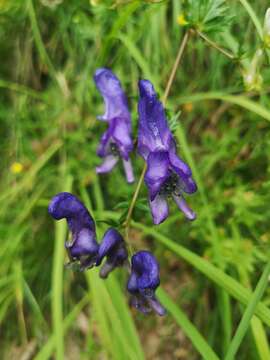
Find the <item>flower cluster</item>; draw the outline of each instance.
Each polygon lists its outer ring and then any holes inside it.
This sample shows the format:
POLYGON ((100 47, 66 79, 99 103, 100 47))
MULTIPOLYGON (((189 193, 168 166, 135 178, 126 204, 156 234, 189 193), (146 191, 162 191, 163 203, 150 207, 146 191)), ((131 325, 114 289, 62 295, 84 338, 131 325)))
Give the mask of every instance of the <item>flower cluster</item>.
POLYGON ((140 251, 133 255, 131 259, 131 267, 128 258, 128 254, 124 240, 120 233, 112 227, 106 231, 100 244, 97 243, 96 236, 95 224, 91 215, 82 202, 75 196, 67 192, 63 192, 54 196, 51 201, 48 208, 49 213, 55 220, 66 219, 71 235, 71 241, 66 242, 65 245, 70 260, 70 264, 78 264, 81 271, 103 264, 100 269, 100 277, 105 278, 117 267, 125 266, 129 269, 130 275, 128 281, 127 289, 131 295, 131 305, 145 314, 152 310, 161 316, 165 314, 165 310, 155 296, 155 291, 160 282, 159 275, 159 266, 157 261, 153 255, 147 251, 140 251))
MULTIPOLYGON (((176 144, 168 125, 164 109, 162 104, 157 97, 153 86, 149 80, 139 80, 139 101, 138 106, 139 120, 138 143, 138 151, 147 163, 147 171, 144 179, 149 191, 149 202, 154 224, 160 224, 168 217, 169 211, 167 199, 172 197, 180 209, 190 221, 196 218, 195 213, 189 208, 182 193, 191 194, 197 190, 196 184, 193 179, 191 169, 182 159, 177 156, 176 149, 176 144)), ((134 179, 131 164, 129 158, 129 153, 133 150, 131 135, 131 119, 127 104, 127 100, 120 83, 116 76, 109 69, 101 68, 96 71, 94 78, 96 84, 104 99, 106 109, 104 115, 98 118, 109 123, 109 128, 102 136, 100 145, 97 152, 99 156, 105 158, 104 162, 101 166, 97 167, 97 173, 110 172, 120 157, 122 158, 128 182, 132 182, 134 179)))
MULTIPOLYGON (((127 289, 130 294, 130 304, 143 313, 148 313, 153 310, 162 317, 166 312, 156 297, 155 292, 160 283, 158 262, 152 253, 148 251, 139 251, 132 256, 130 263, 125 242, 121 234, 115 228, 108 228, 99 244, 96 238, 95 224, 91 215, 82 202, 72 194, 63 192, 53 196, 48 209, 50 215, 57 220, 65 218, 71 233, 71 240, 66 242, 65 245, 70 261, 68 265, 72 267, 78 267, 81 271, 100 266, 100 277, 104 279, 117 267, 126 267, 129 272, 129 278, 127 284, 127 289)), ((177 155, 175 141, 168 125, 163 105, 159 100, 152 84, 147 80, 140 80, 138 109, 139 118, 138 135, 138 152, 147 164, 144 180, 149 192, 149 203, 154 224, 161 224, 169 215, 168 198, 172 197, 180 209, 189 220, 194 220, 196 216, 187 204, 184 198, 184 193, 191 194, 195 192, 197 188, 192 176, 191 168, 177 155)), ((95 72, 94 79, 96 85, 104 100, 105 106, 105 113, 97 118, 108 123, 108 127, 101 138, 97 153, 103 160, 102 164, 95 169, 98 174, 110 172, 119 160, 122 160, 127 182, 132 183, 134 178, 130 155, 133 149, 133 142, 131 134, 131 117, 128 107, 127 98, 118 79, 110 69, 100 68, 95 72)))

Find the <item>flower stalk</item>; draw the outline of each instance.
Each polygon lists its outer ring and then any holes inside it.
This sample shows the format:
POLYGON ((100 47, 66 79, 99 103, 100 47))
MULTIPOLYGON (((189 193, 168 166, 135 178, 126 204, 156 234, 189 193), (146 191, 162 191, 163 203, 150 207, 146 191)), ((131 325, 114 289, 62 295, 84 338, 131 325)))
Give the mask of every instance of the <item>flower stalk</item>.
MULTIPOLYGON (((162 101, 164 106, 166 104, 168 97, 170 91, 176 74, 177 69, 180 63, 189 38, 189 31, 187 31, 184 36, 180 44, 180 46, 173 66, 167 83, 162 101)), ((132 218, 132 214, 139 194, 147 168, 147 164, 145 161, 143 169, 138 182, 131 201, 126 218, 123 224, 125 228, 126 232, 126 236, 128 239, 128 237, 130 222, 132 218)))

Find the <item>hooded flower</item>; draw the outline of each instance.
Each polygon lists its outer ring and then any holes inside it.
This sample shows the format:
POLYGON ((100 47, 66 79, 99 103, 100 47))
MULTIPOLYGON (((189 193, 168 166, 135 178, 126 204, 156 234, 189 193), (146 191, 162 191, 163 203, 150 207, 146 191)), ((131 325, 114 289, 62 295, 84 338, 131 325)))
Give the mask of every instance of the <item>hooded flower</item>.
POLYGON ((105 111, 104 115, 98 117, 99 120, 108 122, 108 128, 102 136, 97 153, 101 158, 104 158, 104 163, 96 168, 97 173, 105 173, 111 171, 121 157, 123 164, 127 180, 130 183, 134 181, 133 171, 129 155, 133 148, 133 144, 131 136, 131 118, 128 108, 127 99, 125 94, 118 79, 111 70, 105 68, 101 68, 95 71, 94 79, 95 83, 105 102, 105 111))
POLYGON ((54 219, 59 220, 65 218, 72 235, 72 239, 70 242, 66 242, 65 245, 72 263, 75 262, 79 262, 80 270, 82 270, 93 267, 95 264, 97 259, 99 246, 96 241, 95 225, 92 217, 84 205, 73 195, 67 192, 63 192, 54 196, 51 201, 48 209, 49 213, 54 219))
POLYGON ((106 261, 101 268, 100 273, 100 278, 106 278, 108 275, 115 267, 122 266, 126 263, 128 263, 128 254, 126 248, 125 243, 122 237, 118 231, 112 228, 109 228, 104 235, 104 236, 99 248, 97 261, 96 262, 96 266, 100 265, 104 257, 106 257, 106 261))
POLYGON ((166 311, 162 305, 160 304, 155 295, 155 289, 159 286, 160 282, 159 275, 159 265, 155 257, 148 251, 140 251, 132 256, 131 263, 131 273, 128 281, 127 288, 131 295, 131 305, 133 306, 143 313, 148 313, 154 310, 157 314, 161 316, 165 315, 166 311))
POLYGON ((164 221, 168 217, 169 211, 167 200, 168 197, 172 197, 180 209, 188 219, 193 220, 196 216, 194 212, 189 208, 183 196, 183 193, 191 194, 197 190, 196 184, 192 178, 192 174, 191 170, 187 164, 177 156, 175 141, 168 125, 164 109, 162 104, 158 99, 153 86, 149 80, 142 80, 138 82, 140 95, 138 107, 139 117, 138 150, 139 154, 144 158, 147 163, 147 170, 145 176, 145 182, 149 191, 149 202, 154 223, 158 224, 164 221))

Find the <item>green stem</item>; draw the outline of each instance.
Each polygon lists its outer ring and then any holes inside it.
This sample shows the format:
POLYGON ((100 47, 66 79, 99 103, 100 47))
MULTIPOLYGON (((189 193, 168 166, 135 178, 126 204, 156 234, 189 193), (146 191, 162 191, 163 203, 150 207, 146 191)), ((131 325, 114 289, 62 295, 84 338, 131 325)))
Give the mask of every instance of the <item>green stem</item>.
POLYGON ((270 261, 266 266, 253 294, 240 322, 233 338, 229 347, 225 360, 232 360, 235 356, 244 337, 247 331, 250 324, 251 319, 255 312, 255 310, 263 295, 268 283, 268 279, 270 274, 270 261))
MULTIPOLYGON (((65 248, 63 245, 66 239, 66 225, 65 221, 61 221, 55 223, 55 235, 54 254, 53 258, 52 281, 52 290, 51 305, 52 313, 53 333, 55 337, 56 345, 56 360, 64 360, 64 338, 63 315, 63 266, 65 254, 65 248)), ((67 176, 64 187, 64 191, 71 192, 73 180, 71 176, 67 176)))
POLYGON ((189 32, 187 31, 184 36, 179 48, 176 59, 171 72, 170 75, 169 79, 166 86, 163 98, 163 102, 164 106, 165 106, 168 96, 174 80, 176 73, 177 69, 179 65, 185 49, 189 36, 189 32))
POLYGON ((48 55, 44 44, 41 35, 38 24, 34 7, 32 0, 28 0, 28 11, 32 29, 33 33, 34 40, 40 57, 43 63, 46 65, 51 76, 58 85, 62 91, 62 87, 57 77, 57 74, 52 62, 51 61, 49 55, 48 55))
POLYGON ((251 6, 247 0, 239 0, 242 5, 245 9, 249 15, 251 19, 255 26, 261 40, 263 39, 263 30, 260 22, 256 14, 251 6))
POLYGON ((202 33, 198 30, 196 30, 196 33, 210 46, 217 50, 221 53, 227 57, 231 60, 234 60, 235 58, 235 56, 224 49, 217 44, 206 36, 206 35, 202 33))

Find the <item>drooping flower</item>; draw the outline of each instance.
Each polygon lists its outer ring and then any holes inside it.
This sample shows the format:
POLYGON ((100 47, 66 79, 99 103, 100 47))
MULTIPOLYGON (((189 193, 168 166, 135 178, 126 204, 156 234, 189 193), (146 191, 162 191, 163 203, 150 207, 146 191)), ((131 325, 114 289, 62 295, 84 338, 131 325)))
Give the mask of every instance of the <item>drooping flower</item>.
POLYGON ((49 213, 54 219, 59 220, 65 218, 72 235, 71 241, 66 241, 65 246, 69 255, 71 263, 75 262, 80 264, 80 270, 84 270, 93 267, 96 262, 98 254, 99 246, 96 240, 95 224, 89 212, 80 200, 69 192, 61 192, 53 197, 48 208, 49 213))
POLYGON ((128 264, 128 253, 126 248, 125 243, 120 233, 116 230, 112 228, 109 228, 104 235, 104 236, 99 248, 98 257, 96 262, 96 266, 99 266, 104 258, 106 257, 106 261, 102 266, 100 270, 100 278, 106 278, 109 274, 115 267, 122 266, 125 264, 128 264))
POLYGON ((196 184, 192 178, 192 173, 190 168, 183 160, 179 158, 176 152, 176 144, 168 125, 164 109, 162 104, 158 99, 153 86, 149 80, 139 80, 139 89, 140 95, 138 107, 139 117, 138 148, 139 153, 147 163, 147 170, 144 179, 149 191, 149 202, 154 223, 158 224, 164 221, 168 217, 169 211, 167 200, 168 197, 172 197, 180 209, 188 219, 193 220, 197 217, 195 214, 188 206, 184 198, 183 193, 191 194, 197 190, 196 184))
POLYGON ((105 111, 104 115, 98 117, 99 120, 108 122, 108 128, 102 136, 97 153, 101 158, 104 158, 104 162, 96 168, 97 173, 106 173, 112 170, 121 157, 123 164, 127 180, 130 183, 134 181, 133 171, 129 155, 133 148, 133 144, 131 136, 131 119, 126 96, 122 88, 119 80, 110 69, 102 68, 95 71, 94 79, 95 83, 103 98, 105 103, 105 111))
POLYGON ((156 259, 151 252, 147 251, 140 251, 132 256, 131 263, 131 273, 128 281, 127 288, 131 295, 131 305, 143 313, 148 313, 154 310, 157 314, 161 316, 165 315, 166 311, 155 296, 155 291, 160 284, 159 271, 159 265, 156 259))

